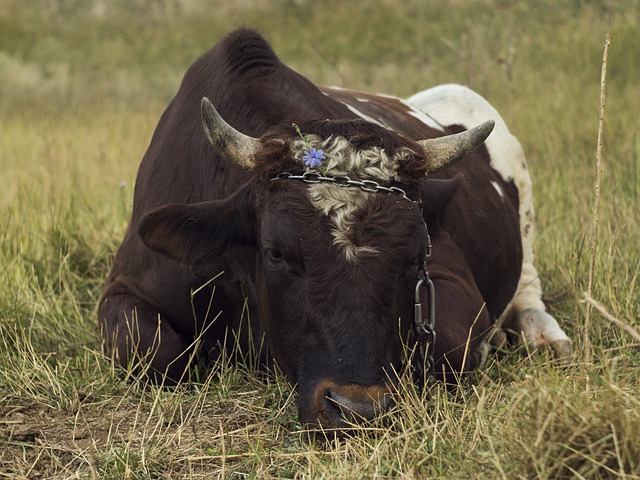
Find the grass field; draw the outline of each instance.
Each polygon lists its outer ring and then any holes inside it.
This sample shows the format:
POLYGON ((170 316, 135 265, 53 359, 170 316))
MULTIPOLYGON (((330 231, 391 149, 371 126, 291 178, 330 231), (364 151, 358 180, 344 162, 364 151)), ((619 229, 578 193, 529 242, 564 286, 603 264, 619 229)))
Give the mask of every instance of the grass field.
POLYGON ((640 478, 640 344, 633 336, 594 310, 586 338, 584 293, 587 289, 591 252, 601 64, 605 33, 613 32, 608 64, 600 211, 592 295, 615 318, 640 331, 640 35, 640 2, 633 0, 449 1, 251 0, 238 1, 0 0, 0 478, 50 479, 300 478, 640 478), (512 350, 495 358, 487 368, 465 378, 454 392, 436 386, 427 399, 406 386, 395 410, 385 419, 356 431, 353 437, 325 446, 310 441, 298 422, 293 389, 282 376, 259 376, 249 367, 221 362, 200 382, 165 391, 132 379, 104 356, 96 322, 97 297, 127 224, 137 166, 162 111, 172 97, 187 66, 226 32, 240 25, 254 26, 265 34, 284 61, 316 82, 403 96, 442 82, 467 83, 496 106, 524 145, 535 185, 537 266, 548 295, 550 309, 573 339, 576 355, 571 364, 561 368, 546 353, 530 356, 512 350))

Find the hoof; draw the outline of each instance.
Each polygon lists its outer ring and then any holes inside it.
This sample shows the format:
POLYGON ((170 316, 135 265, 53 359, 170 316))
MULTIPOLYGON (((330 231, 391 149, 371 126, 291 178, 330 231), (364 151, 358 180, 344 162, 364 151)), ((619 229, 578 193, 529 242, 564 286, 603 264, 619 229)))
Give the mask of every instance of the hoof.
POLYGON ((537 309, 527 309, 520 313, 516 322, 516 331, 520 343, 525 343, 531 349, 536 350, 545 346, 551 348, 558 358, 566 361, 570 360, 573 355, 573 350, 569 338, 557 323, 556 319, 543 310, 537 309))

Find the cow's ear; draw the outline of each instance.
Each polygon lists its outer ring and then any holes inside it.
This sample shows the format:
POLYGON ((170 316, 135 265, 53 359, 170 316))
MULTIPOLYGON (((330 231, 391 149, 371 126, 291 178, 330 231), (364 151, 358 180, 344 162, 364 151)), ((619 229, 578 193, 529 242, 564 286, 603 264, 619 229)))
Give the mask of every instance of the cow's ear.
POLYGON ((142 218, 138 228, 139 233, 146 246, 155 251, 185 264, 194 265, 202 264, 224 253, 225 249, 232 245, 249 245, 255 242, 255 217, 251 202, 247 197, 251 195, 248 188, 241 193, 226 199, 195 204, 170 204, 154 210, 142 218))
POLYGON ((426 220, 434 220, 441 216, 463 181, 462 175, 458 175, 449 179, 427 179, 423 182, 421 195, 423 203, 423 215, 426 220))

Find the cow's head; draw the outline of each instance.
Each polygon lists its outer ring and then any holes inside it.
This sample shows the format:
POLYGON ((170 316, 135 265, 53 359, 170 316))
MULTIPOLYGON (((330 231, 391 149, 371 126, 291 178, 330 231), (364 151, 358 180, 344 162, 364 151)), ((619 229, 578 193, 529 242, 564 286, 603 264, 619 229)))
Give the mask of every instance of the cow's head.
POLYGON ((259 139, 250 138, 227 125, 207 99, 202 100, 204 128, 217 153, 239 167, 256 173, 253 181, 228 199, 192 205, 165 206, 147 215, 139 230, 147 246, 186 263, 197 264, 223 255, 231 245, 251 247, 256 256, 250 276, 261 321, 274 357, 298 389, 300 418, 303 423, 330 428, 343 428, 347 422, 361 418, 369 419, 390 404, 389 393, 401 365, 403 340, 410 331, 418 260, 423 257, 428 246, 425 218, 443 208, 455 190, 455 181, 427 180, 426 175, 455 163, 481 144, 492 129, 492 121, 460 134, 416 143, 366 121, 328 121, 302 122, 297 133, 293 125, 274 127, 259 139), (323 150, 325 158, 316 173, 333 179, 310 184, 300 178, 308 169, 302 160, 309 146, 323 150), (380 189, 376 186, 401 188, 405 195, 380 189))

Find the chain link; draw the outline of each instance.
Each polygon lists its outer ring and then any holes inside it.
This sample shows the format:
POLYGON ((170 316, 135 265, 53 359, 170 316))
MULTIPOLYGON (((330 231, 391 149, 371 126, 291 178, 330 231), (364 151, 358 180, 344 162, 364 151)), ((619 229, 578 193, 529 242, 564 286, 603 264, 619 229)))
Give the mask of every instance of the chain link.
POLYGON ((357 187, 364 191, 374 193, 382 192, 397 195, 413 203, 419 204, 410 198, 403 189, 394 186, 388 187, 381 185, 377 182, 372 180, 354 180, 347 176, 325 176, 315 172, 308 171, 301 175, 295 175, 288 172, 284 172, 271 179, 271 181, 280 180, 300 180, 310 184, 317 184, 322 182, 331 183, 345 187, 357 187))

